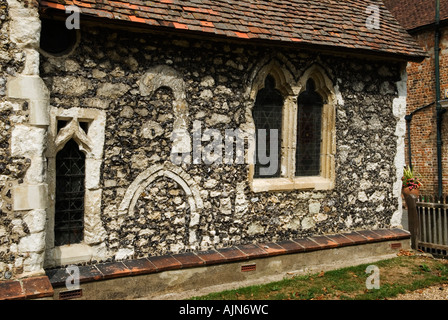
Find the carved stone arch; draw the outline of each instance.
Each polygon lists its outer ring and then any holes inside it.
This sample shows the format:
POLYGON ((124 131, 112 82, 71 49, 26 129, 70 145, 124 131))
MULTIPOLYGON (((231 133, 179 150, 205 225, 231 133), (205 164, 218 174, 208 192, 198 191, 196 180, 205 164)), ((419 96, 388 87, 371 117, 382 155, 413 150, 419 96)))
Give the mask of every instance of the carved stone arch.
POLYGON ((189 249, 196 249, 197 236, 196 231, 199 224, 201 211, 202 211, 203 205, 202 199, 199 192, 200 188, 192 178, 182 169, 168 162, 163 163, 165 164, 152 166, 141 173, 137 177, 128 188, 118 210, 118 215, 134 215, 134 209, 138 199, 145 188, 158 178, 164 176, 171 179, 177 183, 185 192, 190 209, 189 238, 189 249))
POLYGON ((161 87, 168 87, 172 89, 176 100, 179 101, 185 100, 186 96, 185 91, 185 83, 183 79, 179 73, 174 69, 168 66, 164 65, 159 65, 151 68, 144 74, 140 80, 140 91, 143 96, 151 96, 155 91, 161 87))
POLYGON ((174 69, 166 65, 159 65, 150 68, 140 79, 139 84, 140 94, 143 96, 152 96, 160 87, 167 87, 172 90, 174 97, 173 108, 174 120, 172 138, 173 142, 172 151, 174 153, 187 153, 191 151, 191 144, 188 133, 189 123, 189 116, 188 107, 186 99, 186 85, 181 75, 174 69))
POLYGON ((315 87, 316 92, 322 96, 326 103, 330 103, 336 105, 339 100, 337 96, 339 93, 333 81, 329 76, 327 71, 320 63, 314 63, 305 69, 300 78, 297 85, 300 89, 299 94, 306 90, 306 84, 309 79, 311 79, 314 81, 315 87))
MULTIPOLYGON (((281 63, 278 59, 267 57, 260 62, 254 69, 249 79, 249 83, 246 93, 248 100, 246 103, 245 113, 246 123, 242 124, 241 128, 249 137, 249 139, 255 134, 255 126, 252 114, 253 107, 259 90, 263 89, 265 85, 265 80, 268 75, 270 75, 274 78, 277 90, 279 90, 285 99, 285 104, 289 101, 295 101, 299 89, 293 86, 295 83, 293 74, 284 65, 290 65, 286 59, 287 58, 283 58, 281 63)), ((254 149, 254 140, 249 140, 250 144, 248 154, 246 161, 250 164, 253 164, 252 154, 254 149)))
POLYGON ((63 149, 65 145, 69 140, 73 139, 78 145, 81 151, 87 154, 92 150, 91 146, 92 142, 83 130, 79 126, 77 119, 72 119, 67 125, 67 126, 61 129, 59 133, 58 133, 54 142, 55 148, 56 153, 63 149))
POLYGON ((294 95, 294 90, 293 86, 295 82, 293 75, 284 65, 285 64, 280 62, 276 59, 273 59, 268 62, 262 66, 259 66, 254 72, 251 78, 251 84, 250 89, 249 96, 251 100, 255 100, 258 91, 264 88, 266 76, 270 75, 274 78, 276 85, 276 89, 280 91, 283 96, 294 95))

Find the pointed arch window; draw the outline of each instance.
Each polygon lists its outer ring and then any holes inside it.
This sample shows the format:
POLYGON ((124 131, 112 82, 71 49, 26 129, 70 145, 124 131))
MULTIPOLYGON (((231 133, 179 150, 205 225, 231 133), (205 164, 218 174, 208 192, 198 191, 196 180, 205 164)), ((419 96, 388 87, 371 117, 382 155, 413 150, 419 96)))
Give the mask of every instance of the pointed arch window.
POLYGON ((297 137, 295 169, 295 176, 299 177, 308 176, 320 176, 321 156, 321 140, 322 134, 321 130, 322 124, 322 111, 324 103, 323 99, 315 90, 315 84, 313 80, 309 79, 306 85, 306 90, 299 95, 298 101, 297 124, 297 137))
POLYGON ((275 81, 273 77, 268 75, 265 80, 265 87, 258 92, 253 110, 253 116, 256 132, 256 150, 255 154, 256 158, 254 169, 254 178, 258 178, 267 176, 271 178, 280 177, 281 144, 283 97, 280 92, 275 89, 275 81), (268 167, 276 169, 270 171, 268 167), (264 159, 270 159, 269 163, 264 159))
POLYGON ((48 144, 46 153, 48 164, 48 186, 49 200, 47 212, 45 260, 44 264, 45 268, 89 261, 99 254, 97 245, 105 240, 106 234, 101 216, 102 198, 101 168, 103 161, 105 134, 106 114, 104 110, 88 108, 58 108, 50 106, 50 124, 48 130, 48 144))
POLYGON ((276 64, 272 64, 260 72, 260 76, 256 80, 252 96, 256 97, 252 112, 256 133, 255 157, 256 161, 249 169, 249 177, 253 192, 296 190, 329 190, 334 188, 335 178, 335 155, 336 151, 335 112, 336 103, 343 103, 342 99, 338 99, 332 81, 328 78, 324 69, 317 65, 313 65, 305 71, 297 83, 289 72, 276 64), (266 151, 266 157, 272 161, 271 151, 268 142, 266 150, 259 150, 259 129, 278 129, 277 149, 278 153, 276 175, 262 175, 260 170, 267 166, 259 160, 260 151, 266 151), (260 89, 259 84, 265 82, 264 88, 260 89), (262 78, 262 74, 268 74, 267 78, 262 78))
POLYGON ((64 147, 56 156, 56 192, 55 211, 54 240, 56 246, 79 243, 83 241, 84 217, 85 176, 85 155, 79 148, 78 144, 72 139, 66 143, 64 147))

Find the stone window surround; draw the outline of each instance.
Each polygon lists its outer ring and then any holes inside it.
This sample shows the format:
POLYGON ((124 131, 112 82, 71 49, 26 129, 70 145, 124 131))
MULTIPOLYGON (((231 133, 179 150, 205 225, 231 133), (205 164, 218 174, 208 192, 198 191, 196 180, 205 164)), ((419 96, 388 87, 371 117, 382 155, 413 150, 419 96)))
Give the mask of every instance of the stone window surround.
POLYGON ((48 147, 46 156, 48 160, 48 181, 49 205, 47 211, 46 249, 45 266, 54 266, 87 261, 97 258, 102 243, 106 235, 101 222, 101 204, 102 190, 100 186, 100 174, 103 152, 106 115, 104 110, 77 108, 64 109, 50 106, 50 124, 48 132, 48 147), (83 241, 78 244, 54 246, 54 221, 55 209, 56 155, 70 139, 74 139, 79 146, 81 151, 86 154, 85 165, 86 172, 84 206, 84 234, 83 241), (67 125, 58 131, 57 126, 59 120, 67 121, 67 125), (87 133, 82 129, 79 124, 80 121, 89 123, 87 133))
MULTIPOLYGON (((252 110, 258 91, 263 88, 266 76, 270 75, 275 79, 276 89, 280 91, 284 97, 282 128, 281 164, 281 178, 253 178, 254 172, 254 163, 249 164, 249 181, 253 192, 300 190, 330 190, 334 188, 335 178, 335 157, 336 149, 335 116, 335 104, 341 104, 340 94, 336 90, 323 68, 317 64, 313 64, 303 73, 298 82, 294 81, 292 74, 274 60, 259 70, 254 81, 250 93, 251 104, 246 114, 249 120, 248 127, 249 131, 256 131, 252 115, 252 110), (306 88, 306 83, 310 78, 314 80, 317 92, 323 97, 326 102, 323 107, 322 118, 321 171, 320 176, 304 177, 295 177, 294 173, 295 169, 296 133, 297 127, 298 97, 306 88)), ((250 148, 248 155, 249 159, 253 159, 254 148, 250 148)))

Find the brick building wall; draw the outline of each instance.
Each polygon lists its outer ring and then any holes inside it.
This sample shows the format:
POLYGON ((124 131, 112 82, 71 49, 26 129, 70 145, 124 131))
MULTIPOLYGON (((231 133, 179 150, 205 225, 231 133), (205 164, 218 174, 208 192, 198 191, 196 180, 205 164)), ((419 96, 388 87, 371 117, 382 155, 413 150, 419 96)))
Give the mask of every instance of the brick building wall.
MULTIPOLYGON (((423 194, 438 194, 437 147, 436 107, 433 105, 414 114, 411 123, 411 152, 412 162, 415 172, 421 175, 423 186, 421 190, 423 194)), ((407 67, 408 77, 408 104, 407 115, 420 107, 427 105, 435 101, 436 92, 435 79, 435 61, 434 48, 435 38, 433 30, 426 30, 413 35, 414 39, 426 50, 428 56, 422 63, 416 63, 410 62, 407 67)), ((440 82, 442 98, 444 94, 445 89, 448 89, 448 26, 441 29, 440 52, 440 82)), ((442 147, 443 193, 448 195, 448 124, 447 119, 448 115, 444 114, 442 124, 442 147)), ((409 142, 406 139, 406 163, 409 164, 408 147, 409 142)))

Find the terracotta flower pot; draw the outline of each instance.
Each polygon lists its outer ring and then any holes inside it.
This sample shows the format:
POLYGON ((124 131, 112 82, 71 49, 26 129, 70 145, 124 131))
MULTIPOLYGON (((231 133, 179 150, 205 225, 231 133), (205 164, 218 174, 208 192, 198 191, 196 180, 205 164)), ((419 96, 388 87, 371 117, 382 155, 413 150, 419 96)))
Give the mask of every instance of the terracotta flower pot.
POLYGON ((412 194, 418 197, 420 194, 420 192, 418 188, 415 188, 411 190, 410 189, 409 187, 405 187, 407 188, 402 188, 402 192, 405 197, 410 194, 412 194))
POLYGON ((409 187, 405 187, 407 188, 402 188, 402 204, 403 208, 407 209, 406 201, 406 197, 410 194, 412 194, 416 196, 417 198, 420 194, 420 193, 419 189, 412 189, 411 191, 409 187))

